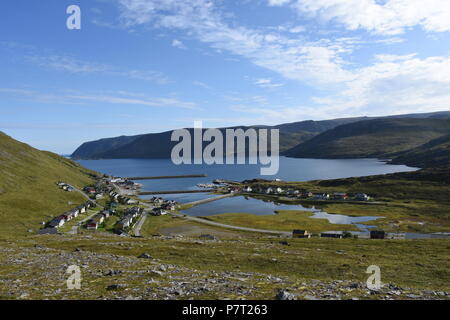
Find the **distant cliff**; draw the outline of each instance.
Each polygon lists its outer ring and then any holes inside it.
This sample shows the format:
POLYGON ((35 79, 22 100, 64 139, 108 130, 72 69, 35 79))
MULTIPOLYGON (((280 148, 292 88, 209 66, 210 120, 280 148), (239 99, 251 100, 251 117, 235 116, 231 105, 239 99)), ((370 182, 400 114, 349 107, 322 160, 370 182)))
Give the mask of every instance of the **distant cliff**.
POLYGON ((398 153, 415 148, 432 140, 450 133, 450 119, 430 118, 425 119, 413 118, 382 118, 380 119, 365 120, 340 126, 322 133, 307 141, 289 150, 285 153, 287 156, 300 158, 370 158, 395 157, 398 153))

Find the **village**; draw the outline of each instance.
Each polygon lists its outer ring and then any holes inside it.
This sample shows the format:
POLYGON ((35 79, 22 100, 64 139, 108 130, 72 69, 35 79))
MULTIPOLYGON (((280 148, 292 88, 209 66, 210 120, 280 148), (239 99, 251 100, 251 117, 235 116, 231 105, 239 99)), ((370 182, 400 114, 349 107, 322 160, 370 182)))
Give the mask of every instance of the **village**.
POLYGON ((42 223, 43 228, 38 231, 38 234, 58 234, 60 229, 75 220, 79 220, 79 217, 83 216, 84 220, 78 221, 78 225, 87 230, 98 230, 105 226, 109 219, 114 218, 115 222, 111 231, 118 235, 127 236, 139 219, 143 218, 144 215, 149 214, 156 216, 166 215, 170 211, 176 210, 177 202, 170 200, 165 200, 160 197, 154 197, 144 202, 138 200, 135 196, 141 185, 127 179, 104 176, 97 181, 95 185, 85 186, 81 191, 64 182, 60 181, 56 183, 59 188, 67 192, 73 192, 77 191, 83 194, 89 200, 55 217, 49 221, 42 223))
MULTIPOLYGON (((178 212, 179 205, 176 201, 163 199, 155 196, 144 201, 137 199, 141 185, 125 178, 105 176, 97 180, 96 185, 85 186, 81 191, 66 183, 60 181, 56 183, 59 188, 67 192, 79 191, 89 199, 85 202, 43 224, 43 228, 37 232, 41 234, 56 234, 64 226, 74 220, 78 220, 78 224, 71 228, 76 229, 78 225, 87 230, 105 229, 106 223, 111 227, 107 230, 119 235, 126 236, 140 234, 131 232, 140 220, 145 220, 147 215, 160 216, 178 212), (83 220, 76 219, 83 214, 83 220), (113 222, 109 221, 113 217, 113 222)), ((265 195, 276 199, 320 202, 321 201, 370 201, 371 197, 364 193, 347 194, 342 192, 326 193, 315 193, 305 190, 299 190, 291 188, 285 189, 275 185, 264 186, 245 181, 241 183, 232 181, 220 180, 214 180, 213 183, 198 184, 197 188, 206 188, 213 193, 220 194, 259 196, 265 195)), ((381 230, 372 230, 366 233, 354 233, 343 231, 329 231, 313 234, 301 229, 292 230, 291 238, 307 238, 316 237, 341 239, 346 238, 393 239, 404 239, 404 234, 389 234, 381 230)), ((273 182, 280 182, 278 179, 273 182)))

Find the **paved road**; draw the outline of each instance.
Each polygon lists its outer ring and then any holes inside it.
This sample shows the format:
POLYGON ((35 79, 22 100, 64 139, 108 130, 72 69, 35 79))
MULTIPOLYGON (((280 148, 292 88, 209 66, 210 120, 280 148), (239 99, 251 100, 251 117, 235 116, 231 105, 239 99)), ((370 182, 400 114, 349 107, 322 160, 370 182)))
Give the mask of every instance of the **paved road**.
POLYGON ((229 225, 224 224, 199 218, 191 216, 179 214, 177 213, 169 212, 169 214, 189 220, 205 224, 211 225, 228 229, 232 229, 242 231, 244 231, 262 233, 278 235, 285 236, 290 236, 293 234, 290 232, 271 230, 259 229, 244 227, 229 225))
POLYGON ((136 224, 134 230, 134 234, 136 237, 140 237, 140 231, 147 217, 147 212, 144 212, 141 216, 139 221, 136 224))

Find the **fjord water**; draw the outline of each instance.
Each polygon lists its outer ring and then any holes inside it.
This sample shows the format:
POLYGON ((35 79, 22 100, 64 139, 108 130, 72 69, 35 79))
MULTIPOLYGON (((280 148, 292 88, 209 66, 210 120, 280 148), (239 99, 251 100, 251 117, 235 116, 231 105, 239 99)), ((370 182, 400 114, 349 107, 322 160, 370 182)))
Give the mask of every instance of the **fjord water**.
MULTIPOLYGON (((93 160, 79 160, 80 164, 90 169, 115 176, 126 177, 206 174, 208 177, 200 178, 149 180, 138 181, 143 184, 142 191, 191 190, 198 189, 197 183, 210 183, 215 179, 222 179, 238 181, 259 178, 271 180, 276 179, 287 181, 303 181, 323 179, 332 179, 400 172, 413 171, 417 169, 401 165, 389 165, 375 159, 341 159, 337 160, 311 159, 300 159, 280 157, 279 171, 277 175, 271 176, 260 176, 260 165, 205 165, 174 165, 170 159, 115 159, 93 160)), ((196 194, 181 194, 165 195, 164 197, 176 200, 180 202, 190 202, 211 196, 203 193, 196 194)))
MULTIPOLYGON (((299 159, 280 157, 280 170, 276 176, 260 176, 260 165, 174 165, 170 159, 114 159, 92 160, 79 160, 79 163, 88 168, 99 172, 122 177, 206 174, 208 177, 200 178, 150 180, 139 181, 143 186, 142 191, 181 190, 197 190, 197 183, 210 183, 215 179, 222 179, 240 181, 248 179, 260 178, 269 180, 278 179, 286 181, 301 181, 344 178, 350 177, 413 171, 418 169, 400 165, 389 165, 375 159, 346 159, 334 160, 312 159, 299 159)), ((330 214, 314 207, 309 208, 299 205, 288 205, 258 200, 251 198, 240 196, 220 200, 200 205, 184 211, 188 215, 205 216, 223 213, 234 213, 275 214, 275 210, 303 210, 313 212, 312 218, 327 219, 331 224, 336 224, 336 230, 339 230, 338 224, 354 224, 364 233, 372 227, 366 223, 382 217, 376 216, 365 216, 355 217, 344 215, 330 214)), ((189 202, 211 197, 209 193, 195 193, 193 194, 167 194, 162 197, 172 199, 182 203, 189 202)), ((427 238, 449 238, 449 235, 406 233, 406 239, 427 238)))

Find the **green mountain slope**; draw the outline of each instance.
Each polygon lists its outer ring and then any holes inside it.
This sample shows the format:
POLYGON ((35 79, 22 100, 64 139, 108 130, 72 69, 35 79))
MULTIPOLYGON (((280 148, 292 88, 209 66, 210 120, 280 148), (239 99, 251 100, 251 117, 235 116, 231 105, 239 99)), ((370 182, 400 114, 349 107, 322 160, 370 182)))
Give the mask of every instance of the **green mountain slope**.
POLYGON ((429 142, 411 150, 406 151, 400 154, 389 163, 395 164, 404 164, 415 167, 427 168, 432 167, 446 167, 450 166, 450 134, 439 138, 434 139, 429 142))
MULTIPOLYGON (((174 144, 170 140, 171 131, 160 133, 154 133, 135 136, 123 136, 112 138, 108 138, 84 143, 72 153, 72 158, 77 159, 120 158, 170 158, 170 152, 174 144)), ((353 118, 343 118, 330 120, 314 121, 311 120, 282 124, 274 126, 262 126, 240 127, 244 129, 249 128, 255 128, 280 129, 280 152, 285 152, 323 132, 334 129, 339 126, 366 120, 376 119, 378 118, 360 117, 353 118)), ((450 116, 450 111, 441 112, 401 115, 382 117, 377 117, 382 119, 411 118, 423 119, 426 118, 433 119, 446 118, 450 116)), ((224 130, 227 128, 220 128, 224 130)))
MULTIPOLYGON (((146 134, 137 136, 125 136, 103 139, 84 143, 74 151, 71 158, 78 159, 115 158, 170 158, 170 154, 172 147, 176 144, 170 141, 172 130, 167 132, 146 134)), ((321 132, 331 129, 339 125, 358 121, 365 118, 348 118, 344 119, 317 121, 305 121, 283 124, 275 126, 248 126, 230 127, 230 129, 241 128, 244 130, 251 128, 260 129, 258 128, 276 129, 280 129, 280 152, 288 150, 302 142, 310 139, 321 132)), ((220 128, 224 133, 226 128, 220 128)))
POLYGON ((285 155, 292 157, 307 158, 354 158, 377 157, 390 157, 398 153, 417 147, 434 139, 450 133, 450 119, 429 118, 427 119, 405 118, 381 118, 383 119, 366 120, 354 123, 343 125, 327 131, 287 151, 285 155))
POLYGON ((119 148, 132 142, 141 137, 143 135, 137 135, 135 136, 124 136, 109 138, 102 139, 95 141, 83 143, 72 155, 73 158, 95 158, 97 154, 98 154, 119 148))
POLYGON ((81 188, 92 181, 92 177, 95 173, 84 168, 72 161, 52 153, 38 150, 26 144, 19 142, 0 132, 0 235, 25 234, 29 228, 35 231, 40 227, 39 223, 84 202, 85 198, 77 192, 65 192, 58 188, 55 183, 60 180, 81 188))

